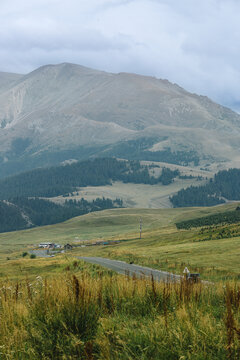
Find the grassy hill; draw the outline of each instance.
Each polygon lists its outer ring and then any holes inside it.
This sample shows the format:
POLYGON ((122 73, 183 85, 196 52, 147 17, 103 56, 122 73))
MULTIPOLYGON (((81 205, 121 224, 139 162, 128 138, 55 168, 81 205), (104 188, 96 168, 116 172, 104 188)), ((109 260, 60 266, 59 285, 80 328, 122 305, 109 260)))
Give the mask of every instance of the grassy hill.
MULTIPOLYGON (((200 231, 210 231, 208 227, 193 228, 187 230, 177 229, 176 224, 184 220, 198 219, 233 212, 237 204, 205 208, 163 209, 120 209, 108 210, 77 217, 60 224, 9 233, 0 234, 0 315, 1 319, 0 336, 2 359, 34 359, 131 360, 137 359, 146 360, 186 359, 211 360, 239 359, 240 347, 239 335, 240 327, 239 272, 240 236, 200 241, 206 234, 200 231), (181 274, 186 265, 192 271, 200 272, 203 279, 213 280, 214 284, 191 284, 184 281, 172 284, 157 283, 150 279, 136 279, 116 274, 98 266, 87 264, 77 259, 78 255, 87 256, 99 256, 128 261, 181 274), (84 240, 95 242, 101 239, 109 240, 116 239, 122 240, 119 244, 102 246, 77 247, 73 250, 50 258, 31 258, 21 254, 30 250, 39 242, 48 241, 59 243, 86 244, 84 240), (140 217, 143 223, 143 233, 140 241, 138 232, 140 217)), ((220 224, 210 230, 215 233, 224 227, 239 229, 239 224, 220 224)))
MULTIPOLYGON (((239 259, 240 245, 238 236, 215 238, 202 241, 207 238, 206 233, 200 234, 201 228, 195 228, 187 230, 178 230, 175 224, 183 220, 192 219, 234 210, 237 205, 232 204, 208 208, 164 209, 116 209, 93 213, 71 219, 63 223, 10 233, 0 234, 0 271, 2 276, 6 275, 6 257, 10 258, 9 266, 13 261, 16 267, 21 267, 23 274, 24 262, 20 259, 23 251, 27 251, 41 242, 49 241, 62 244, 69 243, 77 245, 85 244, 85 240, 89 241, 122 239, 120 244, 108 246, 77 247, 72 251, 70 256, 101 256, 128 261, 174 272, 181 273, 186 265, 192 271, 199 271, 203 278, 218 280, 228 278, 239 278, 239 259), (139 221, 141 217, 143 224, 142 240, 139 240, 139 221)), ((46 275, 46 269, 42 268, 41 261, 49 264, 57 262, 55 258, 46 260, 36 259, 34 266, 39 262, 39 272, 43 271, 46 275)), ((218 226, 228 227, 238 225, 223 225, 218 226)))

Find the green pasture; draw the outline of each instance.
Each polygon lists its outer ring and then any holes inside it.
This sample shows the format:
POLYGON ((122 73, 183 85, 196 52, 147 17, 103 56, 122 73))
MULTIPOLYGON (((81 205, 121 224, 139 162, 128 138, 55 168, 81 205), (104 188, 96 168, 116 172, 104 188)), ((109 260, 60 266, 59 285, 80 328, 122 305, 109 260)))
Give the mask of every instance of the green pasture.
POLYGON ((215 280, 234 278, 240 278, 239 260, 240 254, 240 237, 204 241, 200 241, 199 229, 177 230, 175 223, 179 221, 235 209, 238 204, 237 203, 209 208, 148 209, 117 209, 87 214, 59 224, 20 231, 0 234, 0 276, 5 277, 16 278, 22 275, 41 274, 45 275, 58 272, 75 256, 100 256, 124 260, 177 273, 181 273, 184 267, 188 266, 191 271, 200 273, 203 278, 215 280), (38 243, 49 241, 61 244, 69 243, 77 245, 82 245, 88 242, 100 240, 117 240, 122 240, 119 244, 104 246, 78 247, 64 255, 58 255, 54 258, 36 259, 22 258, 22 253, 36 247, 38 243), (139 223, 141 217, 143 226, 142 239, 139 239, 139 223))

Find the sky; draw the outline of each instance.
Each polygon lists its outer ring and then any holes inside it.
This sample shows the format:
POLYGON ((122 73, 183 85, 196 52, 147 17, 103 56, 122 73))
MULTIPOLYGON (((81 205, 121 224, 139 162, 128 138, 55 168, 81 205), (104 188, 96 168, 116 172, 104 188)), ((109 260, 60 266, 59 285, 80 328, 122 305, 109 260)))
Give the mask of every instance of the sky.
POLYGON ((132 72, 169 80, 194 93, 205 95, 220 103, 240 110, 240 0, 234 0, 72 0, 0 0, 0 71, 8 72, 27 73, 42 65, 69 62, 111 72, 132 72))

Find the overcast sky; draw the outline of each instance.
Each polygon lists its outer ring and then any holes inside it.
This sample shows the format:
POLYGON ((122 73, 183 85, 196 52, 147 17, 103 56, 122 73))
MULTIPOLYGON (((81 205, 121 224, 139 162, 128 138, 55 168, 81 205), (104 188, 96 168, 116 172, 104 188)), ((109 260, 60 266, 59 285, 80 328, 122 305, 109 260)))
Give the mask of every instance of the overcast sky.
POLYGON ((77 0, 0 0, 0 71, 26 73, 42 65, 52 63, 70 62, 112 72, 134 72, 168 79, 182 86, 188 90, 200 94, 207 95, 218 102, 232 106, 240 101, 240 0, 77 0))

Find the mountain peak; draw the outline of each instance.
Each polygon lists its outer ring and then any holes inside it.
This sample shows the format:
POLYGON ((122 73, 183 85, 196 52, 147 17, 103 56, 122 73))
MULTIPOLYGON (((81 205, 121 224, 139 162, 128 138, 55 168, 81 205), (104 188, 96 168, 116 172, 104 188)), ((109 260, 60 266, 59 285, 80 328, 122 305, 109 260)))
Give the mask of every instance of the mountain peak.
POLYGON ((17 82, 9 82, 0 92, 0 152, 5 160, 12 149, 15 139, 28 139, 27 143, 32 152, 47 151, 51 148, 55 151, 78 147, 113 144, 123 140, 137 139, 143 136, 165 138, 164 142, 156 145, 154 149, 171 149, 175 151, 197 151, 201 157, 207 159, 219 158, 223 160, 237 159, 240 155, 238 148, 240 137, 240 116, 232 111, 212 102, 208 98, 189 93, 177 85, 171 83, 167 80, 159 80, 153 77, 124 73, 116 74, 95 70, 79 65, 67 63, 45 65, 24 76, 19 78, 17 82))
POLYGON ((50 76, 52 74, 50 73, 65 72, 72 72, 77 74, 86 73, 102 73, 102 71, 95 70, 84 66, 66 62, 62 63, 56 64, 49 64, 41 66, 28 74, 25 76, 31 76, 32 74, 45 73, 49 73, 50 76))

